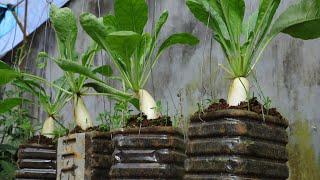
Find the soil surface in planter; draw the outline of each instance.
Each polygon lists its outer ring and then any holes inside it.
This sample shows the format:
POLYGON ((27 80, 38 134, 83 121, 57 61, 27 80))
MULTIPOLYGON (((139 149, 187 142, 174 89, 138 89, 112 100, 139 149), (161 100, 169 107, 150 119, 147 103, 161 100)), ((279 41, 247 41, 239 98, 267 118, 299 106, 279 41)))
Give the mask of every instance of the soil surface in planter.
POLYGON ((172 126, 172 122, 169 116, 164 116, 157 119, 147 119, 147 116, 142 114, 139 114, 132 116, 129 118, 125 127, 128 128, 133 128, 148 127, 165 126, 172 126))
POLYGON ((101 131, 99 126, 97 126, 91 127, 85 130, 81 129, 81 127, 80 126, 76 126, 73 130, 71 130, 69 134, 82 133, 94 131, 101 131))
MULTIPOLYGON (((168 116, 164 116, 157 119, 147 119, 147 116, 143 114, 139 113, 141 114, 134 115, 129 118, 126 123, 125 128, 131 128, 150 127, 155 127, 160 126, 165 127, 169 126, 170 127, 172 126, 172 122, 170 117, 168 116)), ((80 126, 76 126, 73 130, 71 130, 69 134, 82 133, 94 131, 106 132, 105 131, 101 131, 101 128, 98 126, 91 127, 86 130, 82 130, 80 126)))
POLYGON ((27 144, 34 144, 49 145, 56 145, 56 141, 54 141, 54 139, 46 137, 46 136, 41 135, 37 135, 32 137, 27 141, 27 144))
POLYGON ((229 106, 229 104, 227 104, 226 100, 222 99, 219 100, 219 102, 215 102, 210 105, 209 106, 208 108, 204 109, 204 113, 217 111, 219 110, 232 109, 246 110, 254 112, 258 114, 262 114, 267 115, 274 116, 280 119, 283 119, 282 115, 278 112, 276 108, 273 108, 267 109, 256 99, 258 98, 253 98, 248 101, 250 102, 242 102, 237 106, 229 106))

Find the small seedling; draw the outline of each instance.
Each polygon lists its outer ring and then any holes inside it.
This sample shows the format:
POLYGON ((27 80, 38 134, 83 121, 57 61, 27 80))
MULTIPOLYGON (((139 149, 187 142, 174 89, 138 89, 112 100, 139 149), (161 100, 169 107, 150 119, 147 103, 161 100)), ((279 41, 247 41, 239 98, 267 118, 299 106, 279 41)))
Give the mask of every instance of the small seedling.
POLYGON ((55 128, 53 132, 54 139, 57 139, 61 137, 66 135, 67 133, 68 135, 69 130, 65 128, 60 126, 60 127, 55 128))
POLYGON ((163 110, 162 103, 160 100, 156 101, 156 107, 150 108, 153 109, 162 116, 163 112, 162 114, 163 110))
POLYGON ((268 115, 270 109, 272 105, 272 101, 271 101, 270 97, 266 96, 268 97, 264 98, 264 104, 263 105, 266 110, 267 110, 266 114, 268 115))
POLYGON ((111 121, 110 117, 111 117, 110 113, 106 111, 106 112, 99 113, 99 114, 96 120, 99 122, 100 122, 99 129, 101 131, 106 132, 110 131, 110 123, 111 125, 110 119, 111 121))

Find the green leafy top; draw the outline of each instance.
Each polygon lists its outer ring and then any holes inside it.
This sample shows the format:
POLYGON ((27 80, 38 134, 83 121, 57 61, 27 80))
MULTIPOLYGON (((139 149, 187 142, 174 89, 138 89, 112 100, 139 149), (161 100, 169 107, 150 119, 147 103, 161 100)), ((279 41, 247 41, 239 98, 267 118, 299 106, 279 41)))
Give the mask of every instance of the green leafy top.
POLYGON ((214 31, 214 38, 220 43, 228 61, 229 67, 224 69, 233 77, 247 77, 258 62, 264 50, 273 38, 281 32, 285 33, 297 38, 304 39, 312 39, 320 37, 320 33, 318 30, 320 27, 320 0, 301 0, 296 4, 291 6, 286 10, 274 21, 274 16, 280 4, 281 0, 260 0, 259 8, 250 15, 248 19, 244 19, 245 9, 245 0, 187 0, 187 5, 196 18, 202 22, 214 31))
POLYGON ((11 110, 13 108, 17 106, 22 104, 24 102, 22 101, 26 101, 22 98, 8 98, 6 99, 5 99, 1 101, 0 102, 0 114, 2 114, 6 112, 11 110))
MULTIPOLYGON (((56 81, 52 83, 42 78, 28 73, 22 72, 18 69, 14 69, 12 68, 4 62, 0 60, 0 85, 4 85, 10 83, 15 86, 19 88, 23 91, 30 93, 37 97, 40 103, 44 109, 48 114, 50 116, 54 117, 58 115, 60 111, 68 101, 73 94, 63 88, 65 88, 66 81, 64 76, 60 78, 56 81), (53 101, 51 95, 48 94, 42 84, 48 85, 57 89, 55 98, 53 101)), ((10 110, 16 106, 20 105, 24 102, 29 102, 29 100, 21 98, 9 98, 0 102, 0 114, 6 112, 10 110)))
MULTIPOLYGON (((14 69, 2 62, 0 62, 0 72, 5 75, 0 77, 0 86, 10 82, 14 85, 27 92, 31 93, 37 97, 40 103, 49 116, 55 117, 69 100, 74 96, 82 95, 86 90, 85 85, 87 78, 87 76, 75 74, 66 70, 67 68, 72 70, 79 69, 86 70, 91 68, 94 56, 98 50, 98 46, 96 44, 92 44, 83 54, 79 59, 75 49, 75 45, 77 37, 77 32, 78 30, 75 16, 71 10, 67 8, 58 9, 55 5, 51 6, 50 15, 51 22, 55 30, 59 51, 59 56, 55 58, 51 57, 45 52, 40 52, 37 59, 38 67, 43 69, 47 63, 46 59, 49 59, 53 61, 65 71, 63 76, 56 81, 52 83, 40 77, 28 73, 22 72, 18 69, 14 69), (47 85, 55 87, 57 90, 53 99, 42 86, 43 82, 47 85)), ((104 68, 102 65, 94 74, 101 73, 104 68)))
POLYGON ((42 86, 42 83, 35 79, 24 75, 24 77, 20 79, 17 79, 12 82, 12 84, 18 87, 25 92, 31 93, 32 94, 36 97, 37 97, 40 104, 48 115, 49 116, 55 119, 57 119, 59 115, 60 112, 63 108, 69 101, 72 97, 72 94, 66 91, 63 91, 62 88, 65 87, 66 81, 64 76, 63 76, 52 83, 56 86, 61 88, 62 89, 57 89, 56 92, 55 96, 50 95, 42 86))
POLYGON ((52 5, 50 11, 50 19, 53 26, 55 30, 59 48, 60 54, 60 58, 65 59, 74 59, 76 55, 75 52, 75 45, 77 37, 78 28, 77 27, 76 18, 70 8, 63 8, 59 9, 56 5, 52 5))
MULTIPOLYGON (((43 52, 38 54, 38 66, 41 68, 45 67, 47 61, 44 60, 49 59, 56 63, 64 72, 64 86, 59 88, 66 92, 70 92, 74 96, 79 96, 90 95, 90 93, 87 93, 88 87, 91 83, 87 83, 88 77, 99 82, 95 83, 101 84, 102 82, 98 76, 99 75, 107 77, 111 77, 112 73, 111 66, 105 65, 98 67, 93 67, 93 62, 95 55, 100 49, 96 43, 92 43, 82 55, 78 57, 75 47, 77 37, 77 33, 78 29, 77 27, 76 18, 72 11, 68 8, 62 8, 60 9, 52 4, 50 12, 50 19, 56 33, 56 38, 58 43, 59 51, 59 57, 50 57, 47 53, 43 52)), ((105 94, 109 95, 114 98, 129 98, 130 94, 126 94, 111 87, 106 84, 103 84, 103 87, 108 90, 105 94)))
POLYGON ((197 38, 187 33, 182 33, 174 34, 169 37, 157 48, 159 34, 168 17, 168 12, 164 11, 157 22, 154 30, 150 33, 144 31, 148 18, 148 7, 145 0, 115 0, 115 15, 107 15, 102 18, 98 18, 89 13, 85 13, 80 16, 80 22, 83 28, 92 39, 102 48, 108 52, 117 69, 118 69, 126 87, 130 89, 135 93, 142 89, 146 83, 152 69, 155 65, 161 54, 169 47, 176 44, 185 44, 194 45, 199 42, 197 38), (155 49, 159 50, 155 53, 155 49))

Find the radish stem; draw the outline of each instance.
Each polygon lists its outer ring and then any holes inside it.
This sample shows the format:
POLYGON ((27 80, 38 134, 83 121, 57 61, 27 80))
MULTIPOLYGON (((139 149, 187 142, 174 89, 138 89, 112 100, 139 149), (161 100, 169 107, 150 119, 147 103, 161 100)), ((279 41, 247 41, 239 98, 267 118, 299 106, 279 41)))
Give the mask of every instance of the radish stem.
POLYGON ((249 82, 246 78, 242 77, 238 77, 233 80, 230 86, 228 96, 227 103, 231 106, 237 106, 242 102, 244 101, 245 103, 247 100, 247 96, 249 92, 250 83, 249 82))
POLYGON ((74 99, 74 117, 77 125, 81 127, 82 130, 85 130, 91 127, 93 127, 93 123, 87 108, 83 101, 81 96, 76 96, 74 99))
POLYGON ((138 93, 139 100, 140 104, 140 111, 146 115, 147 117, 147 119, 158 119, 160 116, 160 112, 158 112, 156 103, 152 96, 145 90, 144 89, 140 89, 138 93))

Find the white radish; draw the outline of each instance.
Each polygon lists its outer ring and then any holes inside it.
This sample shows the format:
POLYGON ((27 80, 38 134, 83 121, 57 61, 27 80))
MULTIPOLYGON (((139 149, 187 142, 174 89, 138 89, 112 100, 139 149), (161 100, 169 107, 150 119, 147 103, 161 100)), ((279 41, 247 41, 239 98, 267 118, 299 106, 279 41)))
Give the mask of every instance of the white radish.
POLYGON ((42 135, 48 137, 48 138, 52 138, 54 137, 53 133, 54 133, 55 126, 55 122, 53 118, 50 115, 44 122, 41 132, 42 135))
POLYGON ((160 113, 157 109, 156 107, 157 107, 156 103, 152 96, 145 90, 144 89, 140 89, 138 93, 140 110, 143 113, 147 116, 147 119, 158 119, 160 117, 160 113))
POLYGON ((248 80, 246 78, 242 77, 238 77, 233 80, 230 86, 228 96, 227 103, 231 106, 236 106, 240 104, 242 102, 246 102, 247 100, 247 96, 249 93, 250 84, 248 80))
POLYGON ((78 96, 74 98, 74 117, 77 125, 81 127, 82 130, 85 130, 91 127, 93 127, 93 123, 87 108, 83 101, 81 97, 78 96))

